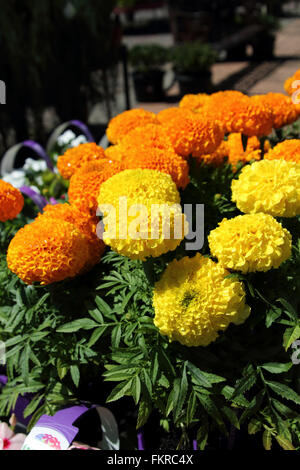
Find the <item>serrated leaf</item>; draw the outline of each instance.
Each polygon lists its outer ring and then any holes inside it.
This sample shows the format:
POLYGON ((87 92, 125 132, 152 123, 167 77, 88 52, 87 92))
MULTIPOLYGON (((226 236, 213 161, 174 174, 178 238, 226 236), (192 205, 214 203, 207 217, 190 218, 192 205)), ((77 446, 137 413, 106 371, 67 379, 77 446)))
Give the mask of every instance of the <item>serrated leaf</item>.
POLYGON ((118 324, 113 328, 111 336, 112 347, 117 349, 119 347, 121 338, 122 330, 121 324, 118 324))
POLYGON ((289 348, 294 342, 295 341, 300 338, 300 325, 298 324, 294 326, 286 329, 284 334, 283 337, 283 347, 284 345, 286 352, 289 348))
POLYGON ((132 380, 128 380, 130 381, 119 383, 112 391, 106 401, 107 403, 110 402, 118 400, 127 394, 129 393, 127 393, 130 389, 132 384, 132 380))
POLYGON ((227 406, 224 406, 221 408, 223 413, 229 421, 236 429, 240 429, 239 421, 235 412, 231 408, 227 406))
POLYGON ((275 435, 275 438, 280 446, 285 450, 296 450, 292 443, 283 437, 279 435, 275 435))
POLYGON ((70 333, 75 332, 81 329, 88 330, 100 326, 96 322, 88 318, 81 318, 65 324, 65 325, 60 326, 56 331, 60 333, 70 333))
POLYGON ((92 347, 99 339, 104 333, 107 329, 107 325, 106 325, 98 327, 94 330, 88 343, 88 347, 92 347))
POLYGON ((143 396, 140 402, 138 413, 137 424, 137 429, 138 429, 144 425, 147 421, 150 415, 152 410, 152 406, 151 399, 147 396, 143 396))
POLYGON ((272 444, 272 435, 270 431, 269 430, 265 430, 263 433, 263 438, 262 436, 263 441, 263 445, 265 450, 271 450, 272 444))
POLYGON ((275 363, 269 362, 271 363, 266 363, 261 366, 264 369, 271 373, 278 374, 286 372, 291 368, 293 364, 291 362, 287 363, 275 363))
POLYGON ((76 387, 78 387, 80 378, 80 373, 79 369, 77 365, 71 365, 70 370, 71 376, 74 383, 76 387))
POLYGON ((255 418, 254 418, 249 422, 248 427, 248 432, 250 435, 254 435, 255 434, 261 429, 262 425, 261 421, 255 418))
POLYGON ((140 398, 141 390, 141 382, 139 376, 136 375, 132 380, 131 391, 131 393, 135 402, 136 406, 138 403, 140 398))
POLYGON ((296 392, 286 385, 278 382, 272 381, 266 381, 266 383, 275 393, 284 398, 292 401, 299 405, 300 405, 300 397, 296 392))
POLYGON ((95 302, 101 313, 105 314, 103 315, 108 315, 112 313, 112 309, 111 308, 100 296, 96 296, 95 298, 95 302))
POLYGON ((209 388, 212 386, 210 382, 200 369, 195 366, 190 362, 188 360, 187 365, 187 369, 191 372, 192 376, 193 377, 195 382, 201 386, 208 388, 209 388))

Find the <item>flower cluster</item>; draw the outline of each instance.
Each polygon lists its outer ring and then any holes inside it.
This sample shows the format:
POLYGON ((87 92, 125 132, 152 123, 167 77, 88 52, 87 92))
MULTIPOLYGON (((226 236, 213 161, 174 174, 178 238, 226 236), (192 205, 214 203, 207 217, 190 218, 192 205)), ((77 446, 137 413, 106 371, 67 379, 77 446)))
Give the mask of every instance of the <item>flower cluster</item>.
POLYGON ((25 283, 30 284, 38 282, 44 285, 74 277, 82 272, 89 257, 89 244, 87 238, 72 224, 65 221, 49 218, 45 223, 39 220, 27 225, 19 230, 10 243, 7 254, 7 262, 9 269, 20 277, 25 283))
POLYGON ((252 213, 263 212, 274 216, 289 217, 293 217, 300 214, 300 164, 283 160, 262 160, 251 165, 245 166, 242 170, 238 180, 232 180, 232 199, 240 210, 245 213, 252 213))
POLYGON ((155 285, 153 299, 155 314, 154 323, 163 335, 167 335, 171 341, 179 341, 182 345, 193 346, 207 346, 218 338, 218 332, 226 329, 230 323, 239 324, 243 323, 250 313, 250 309, 245 303, 245 293, 242 283, 227 277, 229 272, 220 265, 207 258, 202 256, 198 253, 194 258, 183 257, 180 261, 174 260, 169 264, 160 280, 155 285))
POLYGON ((115 161, 111 161, 107 159, 103 159, 98 161, 87 163, 80 168, 71 178, 68 193, 70 203, 75 206, 80 210, 93 216, 96 216, 97 206, 97 199, 100 189, 102 183, 115 174, 122 170, 121 164, 115 161))
POLYGON ((208 239, 211 253, 225 268, 236 270, 244 273, 258 271, 267 271, 272 268, 278 268, 282 262, 289 258, 291 254, 291 234, 285 229, 270 215, 261 213, 237 216, 231 219, 224 219, 217 228, 210 232, 208 239))
POLYGON ((175 184, 169 175, 155 170, 145 169, 129 169, 115 175, 102 184, 98 199, 99 208, 105 214, 103 239, 105 243, 112 247, 115 251, 132 259, 138 259, 145 260, 148 256, 155 257, 175 249, 179 244, 184 236, 185 230, 185 220, 180 205, 180 197, 175 184), (175 233, 174 226, 180 224, 181 228, 180 233, 175 233), (152 228, 156 228, 157 233, 153 236, 152 228), (158 211, 154 213, 154 207, 157 207, 158 211))
POLYGON ((270 160, 275 160, 282 159, 288 161, 295 162, 300 164, 300 140, 294 139, 290 139, 279 143, 265 154, 264 158, 270 160))
POLYGON ((284 88, 286 92, 290 95, 292 95, 298 88, 299 90, 299 83, 298 83, 294 84, 294 83, 295 81, 299 81, 300 79, 300 69, 299 69, 290 77, 287 78, 284 83, 284 88), (293 87, 293 83, 294 85, 293 87))
POLYGON ((254 95, 251 99, 258 103, 262 106, 268 106, 272 109, 273 115, 273 128, 278 129, 284 126, 292 123, 298 119, 299 113, 296 105, 292 102, 291 98, 284 95, 280 93, 273 93, 271 92, 264 95, 254 95))
POLYGON ((93 162, 105 158, 104 149, 94 143, 85 143, 73 148, 69 148, 64 154, 58 157, 57 164, 58 169, 63 178, 70 179, 73 174, 84 165, 89 162, 93 162))
POLYGON ((141 109, 133 109, 124 112, 111 119, 107 128, 106 132, 108 139, 111 143, 116 144, 120 143, 125 136, 132 130, 138 127, 142 127, 148 124, 153 123, 157 123, 157 119, 155 114, 151 112, 141 109))
POLYGON ((0 180, 0 221, 3 222, 14 219, 22 211, 24 204, 24 199, 20 191, 9 183, 2 180, 0 180))

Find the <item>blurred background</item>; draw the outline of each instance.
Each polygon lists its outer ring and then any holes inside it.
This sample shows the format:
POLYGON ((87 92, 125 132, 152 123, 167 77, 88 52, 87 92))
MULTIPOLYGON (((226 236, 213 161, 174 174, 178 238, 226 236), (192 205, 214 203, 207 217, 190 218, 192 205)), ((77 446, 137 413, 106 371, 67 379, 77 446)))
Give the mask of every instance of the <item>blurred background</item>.
POLYGON ((178 103, 182 94, 208 92, 229 88, 252 94, 274 91, 283 92, 283 81, 300 67, 300 2, 275 0, 262 1, 214 0, 169 1, 137 0, 0 0, 0 79, 6 83, 6 104, 0 104, 0 155, 13 144, 29 138, 45 145, 53 129, 61 123, 76 119, 88 124, 95 140, 100 140, 111 117, 127 108, 142 107, 155 112, 178 103))

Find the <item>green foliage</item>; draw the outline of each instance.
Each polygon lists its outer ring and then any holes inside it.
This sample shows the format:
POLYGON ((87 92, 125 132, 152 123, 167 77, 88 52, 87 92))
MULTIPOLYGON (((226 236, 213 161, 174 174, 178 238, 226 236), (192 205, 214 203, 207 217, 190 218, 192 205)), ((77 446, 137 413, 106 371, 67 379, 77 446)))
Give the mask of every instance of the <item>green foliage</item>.
MULTIPOLYGON (((300 447, 299 396, 299 367, 291 362, 293 342, 300 337, 299 309, 300 267, 299 219, 280 220, 293 234, 293 256, 277 269, 265 273, 229 274, 243 281, 252 313, 244 324, 239 326, 232 325, 209 347, 188 348, 161 335, 153 323, 152 282, 159 279, 168 262, 175 257, 179 258, 186 254, 183 243, 176 251, 152 260, 146 265, 139 261, 132 261, 109 250, 103 257, 101 262, 89 273, 75 279, 44 287, 25 285, 6 268, 4 245, 0 262, 0 339, 6 342, 8 383, 0 395, 0 416, 8 413, 20 394, 31 393, 32 399, 26 410, 26 415, 33 414, 31 425, 43 412, 52 414, 66 403, 75 403, 84 397, 81 391, 84 384, 95 381, 101 376, 103 381, 98 390, 98 403, 124 402, 124 397, 130 397, 137 410, 137 429, 146 424, 153 411, 159 411, 163 429, 179 428, 181 435, 178 444, 179 448, 188 442, 191 430, 197 437, 199 448, 204 449, 216 430, 228 437, 232 428, 247 427, 250 435, 259 433, 266 450, 276 445, 289 450, 300 447)), ((215 169, 204 165, 198 166, 191 163, 191 182, 182 195, 182 203, 205 203, 205 241, 209 232, 225 217, 233 217, 240 213, 231 201, 230 186, 232 179, 237 177, 228 165, 215 169)), ((17 228, 22 221, 18 219, 3 229, 9 231, 17 228)), ((208 255, 209 251, 206 241, 201 253, 208 255)))
POLYGON ((169 54, 167 49, 162 46, 154 44, 146 44, 144 45, 137 45, 131 48, 129 52, 129 60, 134 69, 142 73, 146 73, 154 69, 159 68, 167 62, 169 54))
POLYGON ((179 44, 173 48, 171 54, 171 58, 175 71, 179 73, 195 74, 203 72, 208 71, 213 64, 217 59, 217 54, 209 44, 202 43, 198 41, 191 43, 185 43, 179 44))

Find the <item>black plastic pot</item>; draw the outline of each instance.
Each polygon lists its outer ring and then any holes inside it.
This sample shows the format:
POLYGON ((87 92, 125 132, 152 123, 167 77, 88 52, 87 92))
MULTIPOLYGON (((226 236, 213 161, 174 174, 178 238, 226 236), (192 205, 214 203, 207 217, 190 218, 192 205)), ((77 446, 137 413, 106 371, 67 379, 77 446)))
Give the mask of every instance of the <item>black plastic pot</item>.
POLYGON ((148 73, 134 72, 132 74, 135 90, 136 97, 137 101, 142 102, 152 102, 161 101, 164 96, 163 85, 163 81, 164 71, 157 69, 146 72, 148 73))
POLYGON ((276 36, 274 34, 267 32, 262 32, 262 33, 258 35, 255 42, 252 44, 253 50, 253 59, 258 61, 269 60, 273 58, 274 56, 274 52, 276 36))
POLYGON ((175 72, 175 75, 178 82, 180 91, 180 95, 182 96, 186 94, 195 94, 203 92, 211 92, 212 88, 211 75, 211 70, 207 71, 204 71, 196 73, 186 74, 188 73, 182 74, 184 73, 175 72))

